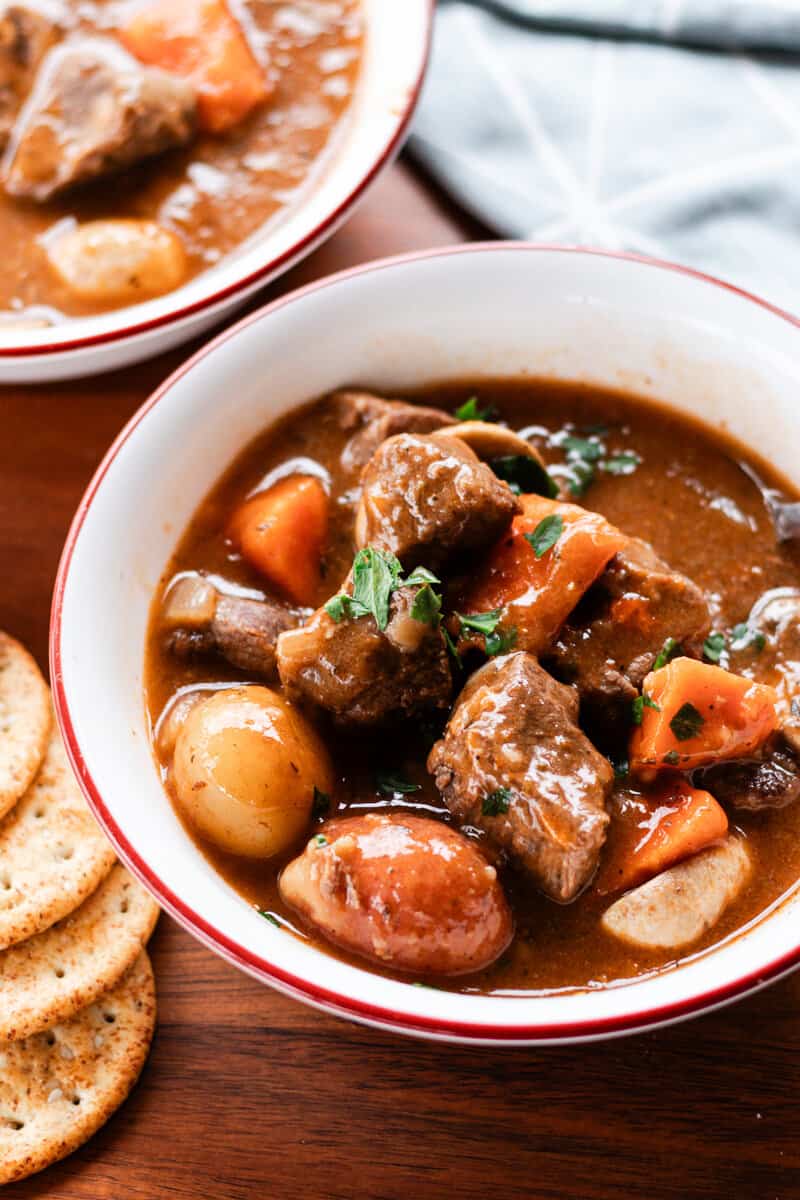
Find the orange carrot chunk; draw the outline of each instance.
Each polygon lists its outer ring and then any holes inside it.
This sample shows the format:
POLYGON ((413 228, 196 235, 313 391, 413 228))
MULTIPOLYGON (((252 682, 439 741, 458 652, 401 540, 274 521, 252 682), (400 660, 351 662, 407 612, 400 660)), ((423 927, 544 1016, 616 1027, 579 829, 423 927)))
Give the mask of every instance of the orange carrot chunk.
POLYGON ((693 788, 681 777, 673 777, 659 783, 648 795, 640 799, 632 813, 633 819, 612 821, 612 829, 603 863, 595 884, 595 890, 602 895, 617 891, 630 889, 723 838, 728 830, 728 818, 721 806, 708 792, 693 788))
POLYGON ((320 581, 320 565, 328 530, 328 497, 320 481, 312 476, 295 476, 280 480, 266 491, 253 496, 242 504, 233 515, 228 531, 230 539, 249 563, 295 603, 302 605, 314 605, 320 581))
POLYGON ((534 495, 525 494, 518 497, 524 511, 514 519, 509 531, 492 551, 456 604, 460 613, 467 615, 501 609, 500 631, 516 630, 515 648, 540 653, 549 646, 567 617, 616 552, 625 544, 626 537, 600 515, 577 506, 534 495))
POLYGON ((257 105, 263 102, 273 89, 255 58, 242 29, 223 0, 141 0, 128 21, 118 32, 121 42, 140 61, 188 79, 196 89, 198 100, 198 122, 201 129, 213 133, 221 133, 238 123, 257 105))
POLYGON ((750 756, 777 727, 776 694, 772 688, 706 663, 681 656, 645 678, 642 694, 646 697, 641 723, 632 734, 629 751, 631 770, 643 779, 652 778, 657 770, 668 769, 685 771, 720 760, 750 756))

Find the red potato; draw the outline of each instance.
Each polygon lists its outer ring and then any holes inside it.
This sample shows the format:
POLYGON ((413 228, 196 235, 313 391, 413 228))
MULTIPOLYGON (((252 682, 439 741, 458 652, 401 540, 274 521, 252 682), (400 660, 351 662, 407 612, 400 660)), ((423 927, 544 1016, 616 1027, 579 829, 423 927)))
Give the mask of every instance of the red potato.
POLYGON ((507 948, 513 933, 512 917, 494 869, 471 841, 439 821, 402 814, 372 814, 328 821, 310 841, 304 852, 284 869, 279 884, 282 899, 334 943, 379 965, 417 974, 457 975, 485 969, 507 948))
POLYGON ((516 629, 515 648, 537 654, 548 648, 561 627, 584 593, 599 576, 615 553, 625 545, 627 538, 600 515, 575 505, 555 501, 536 495, 524 494, 517 498, 524 511, 514 519, 510 530, 493 549, 483 565, 477 567, 465 592, 458 600, 457 610, 465 615, 503 609, 500 630, 516 629), (553 545, 538 555, 528 538, 548 519, 559 523, 561 530, 553 545))
POLYGON ((707 663, 680 656, 646 677, 643 684, 643 695, 648 699, 642 711, 642 720, 631 736, 629 757, 632 772, 645 780, 653 778, 658 770, 690 770, 722 760, 747 757, 753 754, 777 728, 776 693, 772 688, 707 663))
POLYGON ((316 477, 297 475, 280 480, 267 490, 251 497, 236 510, 229 526, 229 536, 247 561, 297 604, 309 606, 314 603, 320 579, 320 563, 327 537, 329 504, 326 490, 316 477))
POLYGON ((212 133, 222 133, 242 120, 255 107, 267 99, 273 88, 255 57, 240 26, 223 0, 143 0, 136 7, 129 21, 119 31, 120 40, 132 54, 142 62, 188 79, 196 90, 198 102, 198 121, 201 128, 212 133))

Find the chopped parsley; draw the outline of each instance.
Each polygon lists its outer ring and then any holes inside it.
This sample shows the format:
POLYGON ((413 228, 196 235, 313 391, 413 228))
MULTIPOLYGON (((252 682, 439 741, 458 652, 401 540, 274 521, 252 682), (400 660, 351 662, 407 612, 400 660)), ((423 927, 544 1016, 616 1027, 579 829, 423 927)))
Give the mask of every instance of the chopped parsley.
POLYGON ((412 618, 422 623, 437 627, 440 621, 440 612, 442 605, 441 596, 435 592, 429 583, 425 583, 418 591, 414 598, 410 612, 412 618))
POLYGON ((331 598, 324 606, 326 612, 336 623, 365 616, 372 616, 379 630, 384 631, 388 625, 390 601, 393 592, 403 586, 419 586, 420 590, 415 597, 411 611, 412 617, 427 624, 438 625, 442 599, 431 587, 441 581, 425 567, 416 567, 406 579, 402 579, 402 567, 396 556, 388 552, 368 546, 357 552, 353 564, 353 594, 340 593, 331 598))
POLYGON ((441 628, 446 647, 449 653, 459 668, 462 666, 460 655, 456 645, 446 626, 442 625, 441 628))
POLYGON ((543 518, 532 533, 526 533, 524 536, 533 549, 537 560, 542 558, 546 552, 556 544, 563 532, 564 522, 561 514, 555 513, 543 518))
POLYGON ((482 805, 482 815, 487 816, 495 816, 507 813, 509 809, 509 804, 511 797, 511 792, 509 788, 505 787, 501 787, 484 797, 482 805))
POLYGON ((643 709, 647 707, 659 712, 661 711, 661 707, 647 695, 643 694, 634 699, 632 703, 632 723, 637 726, 641 725, 643 717, 643 709))
POLYGON ((484 613, 464 615, 455 613, 460 622, 461 630, 467 629, 486 635, 494 633, 502 614, 502 609, 498 608, 484 613))
POLYGON ((720 632, 711 632, 705 640, 703 646, 703 652, 704 656, 708 661, 718 664, 726 648, 726 638, 724 634, 720 632))
POLYGON ((766 639, 763 633, 753 629, 746 621, 734 626, 731 631, 731 640, 730 647, 732 651, 739 651, 750 648, 759 653, 763 650, 766 644, 766 639))
POLYGON ((695 706, 687 701, 679 708, 670 721, 670 728, 678 741, 687 741, 697 736, 705 723, 705 719, 695 706))
POLYGON ((488 405, 482 410, 479 406, 478 396, 473 395, 454 411, 454 415, 457 421, 461 422, 472 421, 495 421, 498 415, 497 409, 493 405, 488 405))
POLYGON ((672 637, 668 637, 665 642, 654 663, 653 670, 658 670, 668 664, 680 651, 681 647, 678 641, 672 637))
POLYGON ((510 627, 506 630, 498 630, 486 635, 485 640, 485 647, 487 655, 492 656, 503 654, 513 649, 517 641, 517 631, 516 627, 510 627))
POLYGON ((283 927, 281 922, 277 919, 273 913, 266 910, 256 909, 259 915, 277 928, 282 929, 283 927))
POLYGON ((314 836, 314 842, 317 847, 321 847, 328 844, 328 839, 321 833, 314 836))
POLYGON ((388 770, 376 770, 374 775, 376 788, 379 793, 390 795, 398 794, 402 795, 414 793, 420 790, 420 785, 408 780, 396 771, 388 770))
POLYGON ((315 786, 313 794, 312 815, 316 818, 320 818, 325 816, 329 813, 331 798, 329 794, 319 789, 315 786))
POLYGON ((613 475, 625 476, 634 473, 642 461, 639 455, 631 451, 617 452, 602 462, 601 466, 604 471, 613 475))
POLYGON ((564 464, 549 468, 552 475, 564 478, 572 495, 576 497, 582 497, 594 481, 599 470, 615 476, 623 476, 633 474, 641 464, 641 458, 636 452, 629 450, 615 451, 609 454, 606 444, 602 439, 609 431, 605 426, 596 425, 585 428, 582 436, 562 429, 551 437, 550 444, 563 450, 566 460, 564 464))
POLYGON ((663 762, 671 766, 677 766, 680 761, 680 756, 676 750, 672 750, 663 755, 663 762))
POLYGON ((491 460, 489 464, 495 475, 508 483, 514 493, 537 494, 553 499, 558 495, 558 485, 538 458, 522 454, 504 456, 491 460))

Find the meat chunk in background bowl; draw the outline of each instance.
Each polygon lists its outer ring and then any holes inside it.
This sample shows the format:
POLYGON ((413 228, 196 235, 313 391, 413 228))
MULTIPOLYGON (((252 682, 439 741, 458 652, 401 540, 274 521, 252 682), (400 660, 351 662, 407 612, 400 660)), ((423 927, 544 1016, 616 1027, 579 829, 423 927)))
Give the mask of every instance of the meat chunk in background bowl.
POLYGON ((625 736, 631 721, 631 705, 662 648, 670 637, 680 646, 682 655, 701 657, 703 642, 710 629, 710 614, 705 596, 693 582, 664 563, 648 543, 632 537, 614 557, 562 629, 544 664, 557 678, 578 688, 581 700, 581 718, 603 743, 625 736))
POLYGON ((589 880, 596 868, 609 820, 605 806, 613 784, 613 770, 608 760, 598 753, 577 725, 578 701, 576 693, 548 676, 533 656, 519 652, 490 660, 469 679, 457 700, 443 738, 432 748, 427 764, 448 809, 460 824, 477 826, 535 881, 543 893, 563 903, 574 898, 589 880))
POLYGON ((279 883, 282 900, 336 944, 381 965, 419 974, 458 975, 486 968, 507 948, 513 933, 513 920, 495 871, 474 843, 439 821, 401 814, 374 813, 326 822, 300 855, 283 870, 279 883))
POLYGON ((0 6, 0 153, 5 150, 11 130, 21 107, 32 86, 36 72, 46 53, 56 44, 68 23, 68 15, 62 5, 54 0, 39 0, 27 3, 6 3, 0 6))
MULTIPOLYGON (((387 612, 356 615, 341 595, 318 610, 304 627, 280 635, 277 648, 278 671, 286 693, 293 700, 326 710, 340 726, 355 728, 388 723, 448 708, 452 693, 452 679, 447 649, 438 621, 415 616, 419 586, 399 586, 386 597, 387 612)), ((342 590, 345 598, 353 596, 352 574, 342 590)))
POLYGON ((458 557, 489 547, 506 530, 519 507, 511 489, 461 440, 447 436, 401 434, 383 441, 364 470, 361 504, 356 519, 356 541, 359 546, 370 546, 395 554, 406 569, 422 564, 433 570, 458 557))
POLYGON ((43 201, 72 186, 120 169, 189 141, 195 130, 196 98, 189 84, 156 68, 144 67, 110 38, 83 37, 51 49, 40 69, 35 87, 12 131, 3 166, 5 188, 11 195, 43 201))

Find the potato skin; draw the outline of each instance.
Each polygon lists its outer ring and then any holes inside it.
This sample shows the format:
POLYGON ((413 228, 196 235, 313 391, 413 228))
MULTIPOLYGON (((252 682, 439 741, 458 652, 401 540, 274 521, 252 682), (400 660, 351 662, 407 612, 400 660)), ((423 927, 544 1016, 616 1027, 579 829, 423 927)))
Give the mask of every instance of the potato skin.
POLYGON ((284 901, 338 946, 380 965, 417 974, 456 975, 485 969, 505 950, 513 934, 512 916, 494 869, 473 842, 440 821, 395 813, 373 813, 327 821, 298 857, 286 866, 278 884, 284 901))
POLYGON ((177 735, 173 763, 173 779, 178 805, 198 833, 221 849, 248 858, 269 858, 287 849, 301 838, 310 820, 315 788, 330 793, 334 785, 334 773, 326 747, 306 718, 279 695, 265 687, 253 685, 222 690, 192 707, 177 735))

